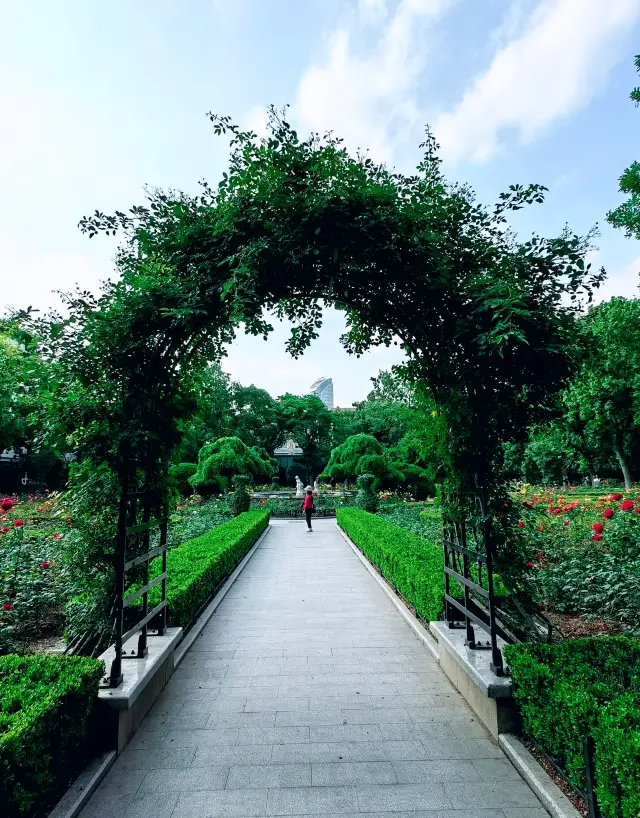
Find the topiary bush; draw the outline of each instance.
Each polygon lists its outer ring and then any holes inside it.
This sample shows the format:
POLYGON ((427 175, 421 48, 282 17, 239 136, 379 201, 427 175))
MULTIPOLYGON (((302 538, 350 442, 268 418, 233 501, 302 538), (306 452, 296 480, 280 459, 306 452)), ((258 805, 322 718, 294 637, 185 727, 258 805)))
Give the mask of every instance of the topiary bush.
POLYGON ((557 644, 518 644, 505 647, 505 656, 510 667, 514 685, 514 693, 522 715, 524 732, 552 756, 556 757, 574 786, 584 790, 586 786, 583 747, 584 738, 591 735, 595 740, 596 790, 604 818, 636 818, 640 804, 640 716, 637 691, 640 684, 640 640, 626 637, 602 637, 567 641, 557 644))
POLYGON ((444 561, 442 549, 425 539, 388 522, 359 508, 337 508, 337 522, 355 544, 383 575, 415 609, 420 618, 429 621, 440 619, 444 606, 444 561))
POLYGON ((375 513, 378 505, 378 497, 373 488, 376 479, 373 474, 362 474, 357 478, 356 483, 358 490, 355 500, 355 505, 360 508, 371 513, 375 513))
POLYGON ((196 463, 181 463, 170 467, 168 471, 169 481, 169 485, 174 488, 183 496, 187 496, 193 492, 193 488, 188 479, 197 473, 198 467, 196 463))
POLYGON ((92 753, 87 745, 87 734, 100 679, 104 673, 104 663, 93 659, 46 655, 26 656, 7 655, 0 658, 0 807, 3 818, 39 818, 47 813, 81 771, 92 753))
POLYGON ((234 489, 231 499, 231 509, 234 516, 238 515, 249 510, 251 499, 248 489, 250 481, 248 477, 244 475, 238 475, 232 478, 232 482, 234 489))

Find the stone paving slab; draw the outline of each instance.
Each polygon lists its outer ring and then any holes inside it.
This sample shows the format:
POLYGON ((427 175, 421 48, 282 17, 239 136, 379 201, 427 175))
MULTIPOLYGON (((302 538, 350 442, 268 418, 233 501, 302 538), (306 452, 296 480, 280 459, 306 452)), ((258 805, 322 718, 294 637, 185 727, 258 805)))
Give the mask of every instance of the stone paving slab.
POLYGON ((431 656, 336 530, 335 521, 315 521, 313 534, 306 534, 303 522, 275 524, 187 654, 153 708, 82 813, 83 818, 247 818, 265 816, 299 818, 545 818, 538 800, 450 683, 431 656))

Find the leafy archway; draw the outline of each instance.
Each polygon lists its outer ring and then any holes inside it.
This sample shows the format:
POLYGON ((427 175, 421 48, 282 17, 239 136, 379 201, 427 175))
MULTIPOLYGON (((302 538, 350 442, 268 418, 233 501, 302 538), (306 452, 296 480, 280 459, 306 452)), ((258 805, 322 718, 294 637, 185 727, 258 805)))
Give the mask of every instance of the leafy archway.
POLYGON ((149 481, 164 482, 168 455, 179 439, 181 424, 191 410, 190 389, 194 371, 221 355, 241 323, 249 333, 267 336, 271 328, 265 315, 270 309, 295 323, 288 345, 291 355, 299 356, 319 332, 323 303, 345 311, 348 329, 342 340, 348 352, 358 354, 374 345, 398 343, 406 351, 410 376, 430 392, 441 420, 443 443, 442 476, 450 515, 463 514, 467 495, 480 496, 483 516, 498 514, 494 538, 504 556, 516 545, 504 517, 510 514, 496 471, 501 442, 515 439, 544 412, 548 398, 562 386, 569 372, 575 313, 582 295, 589 299, 603 273, 593 273, 584 261, 589 239, 570 234, 518 243, 506 226, 505 213, 542 200, 545 188, 512 186, 493 209, 479 205, 468 187, 447 182, 442 173, 433 136, 427 131, 423 158, 413 176, 395 173, 364 155, 352 156, 332 134, 301 139, 280 114, 272 109, 268 136, 262 140, 237 128, 227 118, 210 115, 216 133, 231 136, 230 168, 215 189, 204 182, 199 196, 150 190, 144 206, 110 216, 98 212, 80 223, 89 237, 104 232, 124 237, 117 256, 118 280, 107 283, 97 300, 85 293, 69 298, 70 316, 48 325, 50 348, 67 374, 59 395, 62 417, 78 450, 97 462, 108 462, 121 477, 133 458, 149 481))

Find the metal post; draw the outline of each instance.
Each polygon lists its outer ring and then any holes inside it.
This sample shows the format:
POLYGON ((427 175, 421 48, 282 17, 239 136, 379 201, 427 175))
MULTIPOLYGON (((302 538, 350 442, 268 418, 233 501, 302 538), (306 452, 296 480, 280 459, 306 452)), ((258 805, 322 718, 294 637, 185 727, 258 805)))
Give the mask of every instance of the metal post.
POLYGON ((489 622, 491 643, 492 659, 490 666, 491 671, 498 676, 504 676, 504 667, 502 655, 497 643, 493 574, 492 521, 490 518, 485 520, 484 524, 488 590, 489 622))
POLYGON ((123 603, 125 574, 126 548, 129 477, 128 463, 121 477, 121 491, 116 539, 116 548, 114 557, 115 577, 115 657, 112 663, 109 679, 109 686, 116 689, 123 681, 122 668, 123 603))
MULTIPOLYGON (((161 539, 160 544, 164 547, 162 553, 162 573, 166 575, 167 563, 167 549, 166 551, 167 538, 168 516, 165 503, 165 512, 161 526, 161 539)), ((163 635, 167 629, 166 617, 167 611, 166 607, 160 612, 158 626, 158 635, 163 635)), ((163 603, 166 599, 166 576, 161 583, 161 600, 163 603)))
POLYGON ((585 767, 587 806, 589 818, 601 818, 601 814, 599 809, 595 787, 595 769, 594 765, 595 743, 592 736, 588 736, 584 739, 583 752, 585 767))
MULTIPOLYGON (((144 658, 148 653, 148 646, 147 642, 148 630, 148 623, 145 622, 140 632, 138 640, 137 658, 144 658)), ((145 493, 142 501, 143 505, 143 523, 148 523, 151 518, 149 493, 145 493)), ((150 533, 148 529, 142 533, 142 547, 143 553, 148 553, 150 546, 150 533)), ((148 592, 144 592, 142 599, 142 618, 146 618, 149 609, 148 604, 148 592)), ((144 563, 142 584, 145 585, 149 582, 149 560, 144 563)))

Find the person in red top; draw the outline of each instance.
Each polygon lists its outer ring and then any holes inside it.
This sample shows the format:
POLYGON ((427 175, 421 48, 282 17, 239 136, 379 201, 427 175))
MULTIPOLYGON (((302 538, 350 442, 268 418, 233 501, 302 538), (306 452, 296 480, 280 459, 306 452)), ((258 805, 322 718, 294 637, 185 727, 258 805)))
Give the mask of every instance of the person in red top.
POLYGON ((312 533, 311 519, 314 509, 313 489, 309 486, 306 490, 307 492, 302 505, 302 509, 305 514, 307 525, 307 533, 312 533))

